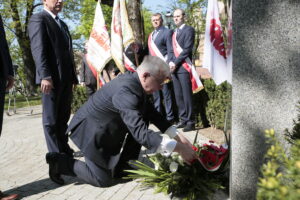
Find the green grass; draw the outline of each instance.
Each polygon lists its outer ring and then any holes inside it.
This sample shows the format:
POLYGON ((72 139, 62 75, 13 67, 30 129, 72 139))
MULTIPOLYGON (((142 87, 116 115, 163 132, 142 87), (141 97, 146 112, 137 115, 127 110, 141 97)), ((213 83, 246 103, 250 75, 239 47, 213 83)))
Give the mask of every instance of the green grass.
MULTIPOLYGON (((26 98, 24 96, 18 95, 16 97, 16 108, 18 108, 27 107, 28 105, 26 101, 26 98)), ((41 105, 41 96, 30 96, 32 97, 28 97, 28 99, 30 106, 39 105, 41 105)), ((5 103, 4 108, 6 111, 8 107, 9 95, 6 95, 5 98, 5 103)), ((10 109, 13 109, 14 105, 14 100, 12 96, 11 99, 10 109)))

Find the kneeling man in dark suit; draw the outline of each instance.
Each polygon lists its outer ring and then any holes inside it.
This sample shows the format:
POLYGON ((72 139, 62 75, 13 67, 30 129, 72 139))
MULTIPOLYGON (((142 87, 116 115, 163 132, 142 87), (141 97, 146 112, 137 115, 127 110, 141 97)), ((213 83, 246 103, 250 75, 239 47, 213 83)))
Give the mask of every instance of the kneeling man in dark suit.
POLYGON ((60 175, 65 175, 76 176, 85 182, 95 186, 104 187, 112 185, 114 178, 122 177, 124 174, 123 170, 129 168, 128 161, 137 159, 142 145, 148 149, 158 152, 165 153, 178 152, 186 163, 188 163, 197 157, 191 147, 191 143, 173 126, 160 114, 148 100, 147 95, 152 93, 161 89, 165 80, 170 77, 170 69, 168 65, 158 57, 150 56, 146 56, 136 72, 123 74, 106 84, 92 96, 89 99, 77 112, 70 123, 67 132, 72 140, 84 154, 85 162, 71 158, 67 154, 51 152, 46 155, 46 159, 49 164, 49 173, 51 180, 59 184, 65 184, 60 175), (148 128, 150 122, 154 124, 163 133, 168 134, 170 138, 164 137, 148 128))

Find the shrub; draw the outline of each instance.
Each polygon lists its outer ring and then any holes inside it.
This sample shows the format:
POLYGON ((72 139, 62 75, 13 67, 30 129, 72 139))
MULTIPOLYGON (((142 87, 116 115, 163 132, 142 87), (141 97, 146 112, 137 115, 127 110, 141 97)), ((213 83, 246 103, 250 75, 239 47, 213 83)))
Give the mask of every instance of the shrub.
POLYGON ((71 108, 71 112, 74 113, 87 101, 86 88, 87 87, 81 86, 77 86, 73 91, 73 95, 71 108))
POLYGON ((300 199, 300 140, 295 140, 291 149, 291 153, 290 158, 286 155, 283 148, 278 141, 275 136, 274 130, 268 130, 264 133, 266 134, 267 142, 270 146, 267 152, 266 157, 266 163, 262 167, 262 178, 259 178, 258 186, 257 199, 260 200, 268 200, 266 199, 279 200, 285 199, 292 200, 296 200, 300 199))
MULTIPOLYGON (((197 126, 202 127, 206 127, 209 123, 212 127, 220 129, 224 129, 225 122, 226 108, 228 113, 232 112, 231 111, 231 86, 229 83, 225 82, 217 86, 212 79, 203 80, 204 89, 193 96, 193 100, 194 104, 194 109, 197 126)), ((225 123, 230 124, 230 117, 228 117, 228 121, 225 123)))
POLYGON ((292 131, 290 131, 287 129, 285 130, 285 134, 287 141, 288 141, 293 144, 295 139, 300 139, 300 101, 299 101, 297 106, 299 113, 297 117, 297 120, 293 120, 294 127, 293 125, 292 131))
MULTIPOLYGON (((282 146, 275 137, 274 130, 268 130, 265 132, 267 140, 267 142, 270 146, 267 152, 266 157, 266 163, 262 167, 262 178, 260 178, 258 184, 258 188, 257 199, 262 200, 268 199, 277 200, 285 199, 292 200, 296 200, 300 199, 300 133, 300 115, 299 113, 297 121, 294 120, 294 125, 292 131, 293 132, 285 131, 286 139, 292 144, 291 148, 291 152, 289 156, 286 155, 282 146)), ((300 114, 300 110, 299 102, 298 105, 298 110, 300 114)))

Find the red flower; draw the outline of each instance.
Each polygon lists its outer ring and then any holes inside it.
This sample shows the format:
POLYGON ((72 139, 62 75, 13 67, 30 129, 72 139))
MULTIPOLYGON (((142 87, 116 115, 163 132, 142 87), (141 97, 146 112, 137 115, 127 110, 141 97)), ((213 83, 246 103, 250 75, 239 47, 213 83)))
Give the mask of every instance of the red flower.
POLYGON ((198 148, 196 146, 192 146, 192 149, 197 152, 198 152, 198 148))

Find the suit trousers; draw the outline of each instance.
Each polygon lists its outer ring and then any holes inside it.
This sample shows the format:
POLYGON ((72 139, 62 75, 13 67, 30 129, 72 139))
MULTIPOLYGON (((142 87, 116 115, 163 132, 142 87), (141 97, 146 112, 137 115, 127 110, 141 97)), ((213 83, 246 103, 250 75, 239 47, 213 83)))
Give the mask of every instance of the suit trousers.
POLYGON ((176 102, 178 108, 179 120, 187 124, 194 124, 193 108, 192 99, 192 87, 189 73, 173 73, 172 76, 174 90, 176 102))
POLYGON ((6 79, 0 77, 0 134, 1 136, 2 128, 3 119, 4 107, 5 94, 6 84, 7 83, 6 79))
POLYGON ((42 94, 43 116, 42 116, 44 132, 49 153, 50 152, 59 152, 63 153, 72 154, 73 150, 69 147, 68 142, 68 137, 66 133, 68 120, 69 120, 71 111, 72 91, 72 83, 68 82, 70 83, 63 84, 56 86, 51 90, 50 94, 42 94))
POLYGON ((73 158, 65 154, 59 154, 57 158, 56 159, 57 169, 59 174, 78 177, 80 179, 85 183, 90 184, 97 187, 107 187, 112 185, 113 183, 112 175, 111 170, 105 169, 97 165, 97 164, 85 157, 85 162, 73 158))
POLYGON ((87 183, 97 187, 107 187, 113 185, 115 182, 113 178, 113 174, 112 171, 115 170, 123 170, 126 165, 124 164, 131 160, 137 160, 141 149, 141 145, 134 140, 130 133, 127 135, 125 146, 124 144, 123 150, 118 160, 116 160, 116 167, 112 170, 104 168, 100 166, 85 156, 85 162, 71 158, 71 157, 64 154, 59 154, 59 158, 57 160, 58 168, 58 172, 64 175, 75 176, 82 180, 85 183, 87 183))
POLYGON ((155 108, 158 112, 162 113, 162 106, 163 108, 161 97, 161 93, 162 91, 162 94, 164 102, 166 116, 169 121, 174 119, 174 116, 172 106, 172 98, 171 91, 172 83, 170 82, 165 84, 164 84, 161 91, 158 91, 154 92, 153 95, 154 104, 155 108))

